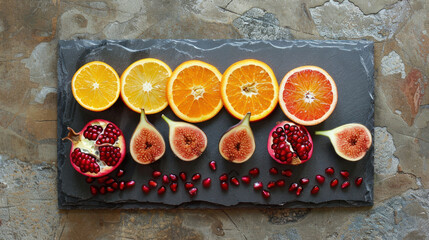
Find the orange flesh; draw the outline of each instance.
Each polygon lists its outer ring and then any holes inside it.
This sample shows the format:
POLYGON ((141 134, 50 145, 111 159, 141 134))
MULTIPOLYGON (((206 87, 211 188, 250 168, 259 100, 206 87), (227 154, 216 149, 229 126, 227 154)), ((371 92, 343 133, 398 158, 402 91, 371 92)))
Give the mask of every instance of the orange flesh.
POLYGON ((366 131, 362 128, 355 127, 350 129, 345 129, 341 131, 336 134, 338 149, 346 156, 355 159, 359 158, 366 154, 366 153, 369 148, 371 140, 370 140, 368 135, 366 131))
POLYGON ((305 70, 295 73, 289 77, 285 85, 283 95, 283 99, 286 104, 287 110, 293 115, 300 119, 307 121, 316 120, 322 118, 329 110, 333 102, 333 96, 331 83, 322 73, 312 70, 305 70))
POLYGON ((269 108, 275 93, 273 88, 272 81, 269 75, 262 67, 253 65, 248 65, 241 67, 230 74, 226 88, 226 94, 228 99, 235 111, 244 114, 251 111, 253 115, 257 115, 269 108))
POLYGON ((184 114, 192 118, 197 118, 204 115, 209 115, 217 105, 218 106, 221 99, 219 84, 219 80, 213 72, 205 68, 198 66, 192 66, 181 71, 178 75, 172 86, 173 100, 178 109, 184 114))

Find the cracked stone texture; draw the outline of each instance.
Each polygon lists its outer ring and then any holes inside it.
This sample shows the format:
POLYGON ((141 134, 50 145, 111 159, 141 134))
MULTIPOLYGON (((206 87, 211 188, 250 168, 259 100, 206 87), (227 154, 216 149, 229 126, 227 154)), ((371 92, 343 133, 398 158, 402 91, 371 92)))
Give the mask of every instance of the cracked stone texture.
POLYGON ((103 0, 90 2, 82 0, 46 0, 22 1, 0 0, 0 83, 0 216, 0 239, 250 239, 428 239, 429 175, 429 96, 428 92, 429 60, 429 2, 425 0, 378 0, 374 1, 352 0, 271 1, 243 0, 185 0, 177 1, 103 0), (375 155, 375 201, 373 208, 282 209, 168 210, 58 211, 57 206, 56 179, 56 52, 58 39, 99 39, 160 38, 244 38, 267 39, 370 39, 375 41, 375 155), (308 226, 318 230, 309 232, 308 226))

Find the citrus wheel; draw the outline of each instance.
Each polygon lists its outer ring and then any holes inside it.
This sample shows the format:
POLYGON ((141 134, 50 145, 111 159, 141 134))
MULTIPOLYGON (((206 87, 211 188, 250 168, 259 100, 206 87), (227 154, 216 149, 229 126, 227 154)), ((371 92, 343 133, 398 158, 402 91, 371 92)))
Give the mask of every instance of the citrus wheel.
POLYGON ((189 60, 178 66, 173 72, 168 82, 167 89, 167 97, 170 107, 177 116, 183 120, 190 122, 201 122, 212 118, 220 111, 223 105, 221 99, 219 86, 222 75, 217 69, 217 68, 207 63, 197 60, 189 60))
POLYGON ((93 111, 102 111, 107 109, 115 103, 120 94, 120 78, 114 69, 106 63, 98 61, 93 61, 82 66, 74 75, 71 82, 71 88, 74 97, 79 104, 86 109, 93 111))
POLYGON ((227 69, 223 75, 221 83, 221 94, 224 105, 230 114, 239 119, 241 119, 245 116, 247 112, 251 112, 251 116, 250 121, 256 121, 264 118, 270 114, 275 108, 278 102, 278 83, 274 73, 268 65, 258 60, 251 59, 247 59, 236 62, 227 69))
POLYGON ((316 125, 322 122, 328 118, 336 107, 338 95, 336 85, 333 79, 326 71, 319 67, 315 66, 302 66, 292 70, 287 73, 280 84, 279 103, 282 110, 289 119, 301 125, 310 126, 316 125))
POLYGON ((166 96, 166 88, 168 80, 172 72, 169 66, 165 63, 157 59, 149 58, 145 58, 132 63, 123 73, 121 77, 121 97, 125 104, 132 110, 141 114, 141 109, 144 108, 146 114, 152 114, 160 112, 167 107, 168 103, 166 96))

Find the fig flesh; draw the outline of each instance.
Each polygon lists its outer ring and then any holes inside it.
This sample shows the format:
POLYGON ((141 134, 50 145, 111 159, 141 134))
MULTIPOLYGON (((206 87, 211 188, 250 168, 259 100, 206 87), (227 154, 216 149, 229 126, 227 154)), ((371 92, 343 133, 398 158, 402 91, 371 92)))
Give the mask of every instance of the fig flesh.
POLYGON ((234 163, 242 163, 248 160, 252 156, 254 152, 256 147, 254 138, 253 133, 250 127, 250 113, 249 111, 239 123, 233 126, 224 134, 220 140, 219 145, 219 151, 223 158, 234 163))
POLYGON ((130 152, 132 157, 137 163, 142 164, 149 164, 155 162, 163 156, 165 152, 165 144, 164 140, 162 136, 158 131, 148 120, 145 114, 144 108, 143 110, 142 108, 141 113, 140 121, 135 130, 132 136, 130 143, 130 152))
POLYGON ((356 123, 351 123, 343 125, 331 130, 325 131, 316 131, 316 135, 323 135, 329 137, 334 149, 339 156, 349 161, 357 161, 363 158, 366 154, 370 147, 372 143, 372 137, 370 132, 364 125, 356 123))
POLYGON ((184 161, 191 161, 197 159, 205 150, 207 146, 207 136, 201 129, 194 125, 189 123, 185 122, 174 121, 170 119, 163 114, 162 117, 167 123, 169 126, 169 141, 171 149, 175 155, 179 158, 184 161))

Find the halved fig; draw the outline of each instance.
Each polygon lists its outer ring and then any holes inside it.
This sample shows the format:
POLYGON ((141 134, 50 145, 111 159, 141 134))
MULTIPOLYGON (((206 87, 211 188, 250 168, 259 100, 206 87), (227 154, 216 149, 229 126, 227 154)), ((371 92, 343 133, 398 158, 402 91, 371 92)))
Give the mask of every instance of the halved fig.
POLYGON ((163 114, 162 117, 167 123, 169 126, 169 140, 170 146, 174 154, 179 158, 184 161, 190 161, 194 160, 200 156, 205 150, 207 146, 207 138, 205 134, 201 129, 194 125, 189 123, 184 122, 174 121, 168 118, 163 114))
POLYGON ((248 160, 252 156, 254 152, 256 147, 254 138, 253 133, 250 127, 250 118, 251 114, 249 111, 239 123, 233 126, 224 134, 220 140, 219 145, 219 151, 223 158, 229 161, 236 163, 242 163, 248 160))
POLYGON ((334 149, 339 156, 349 161, 357 161, 363 158, 366 154, 370 147, 372 143, 372 137, 370 132, 364 125, 356 123, 349 123, 351 124, 346 124, 331 130, 325 131, 316 131, 316 135, 323 135, 329 137, 334 149))
POLYGON ((155 162, 163 156, 165 152, 165 144, 164 140, 162 136, 158 131, 148 120, 145 114, 144 108, 143 110, 142 108, 141 113, 140 121, 135 130, 132 136, 130 143, 130 152, 132 157, 137 163, 142 164, 149 164, 155 162))

